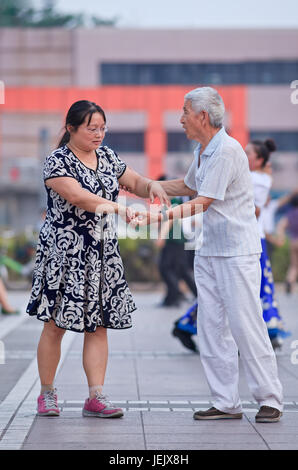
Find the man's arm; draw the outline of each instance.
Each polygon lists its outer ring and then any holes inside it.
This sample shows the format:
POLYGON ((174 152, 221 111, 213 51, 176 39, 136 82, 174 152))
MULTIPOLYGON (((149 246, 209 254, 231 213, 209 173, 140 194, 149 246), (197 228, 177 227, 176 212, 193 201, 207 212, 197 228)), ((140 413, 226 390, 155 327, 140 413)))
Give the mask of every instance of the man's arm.
POLYGON ((167 213, 169 220, 181 219, 183 218, 192 216, 199 213, 207 211, 208 207, 209 207, 215 199, 207 197, 202 196, 198 196, 197 198, 191 200, 177 206, 173 208, 167 209, 167 213))
POLYGON ((169 180, 163 181, 159 181, 159 182, 169 197, 170 196, 193 196, 197 195, 197 191, 195 191, 191 189, 184 183, 184 179, 182 178, 180 179, 169 180))

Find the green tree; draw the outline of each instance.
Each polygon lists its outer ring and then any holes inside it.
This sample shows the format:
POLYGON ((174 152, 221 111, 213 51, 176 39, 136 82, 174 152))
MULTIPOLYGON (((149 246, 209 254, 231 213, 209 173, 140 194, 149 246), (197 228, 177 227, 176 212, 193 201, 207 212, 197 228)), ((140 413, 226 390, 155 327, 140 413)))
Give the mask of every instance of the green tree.
POLYGON ((1 0, 0 5, 0 27, 67 27, 71 28, 79 26, 83 26, 87 24, 91 26, 99 26, 104 25, 109 26, 113 26, 117 23, 117 18, 105 19, 93 16, 90 18, 82 13, 77 14, 67 13, 60 13, 55 6, 55 0, 45 0, 42 9, 33 8, 31 0, 1 0))

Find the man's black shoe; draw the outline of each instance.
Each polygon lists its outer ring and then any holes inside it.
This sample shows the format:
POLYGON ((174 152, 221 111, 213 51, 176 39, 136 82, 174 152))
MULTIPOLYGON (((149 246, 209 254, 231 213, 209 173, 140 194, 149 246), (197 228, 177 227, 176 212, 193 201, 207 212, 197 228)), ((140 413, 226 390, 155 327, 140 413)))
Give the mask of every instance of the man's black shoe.
POLYGON ((275 408, 267 406, 263 406, 262 405, 259 411, 256 415, 255 417, 255 421, 259 423, 269 423, 278 422, 282 416, 282 412, 275 408))
POLYGON ((228 413, 227 413, 220 411, 214 407, 212 407, 205 411, 198 411, 194 413, 193 418, 196 420, 209 420, 230 419, 242 419, 243 414, 242 413, 242 412, 234 414, 228 413))
POLYGON ((189 333, 176 327, 175 327, 172 332, 173 336, 177 337, 180 340, 184 347, 194 352, 199 353, 199 352, 196 345, 192 339, 191 336, 193 336, 189 333))

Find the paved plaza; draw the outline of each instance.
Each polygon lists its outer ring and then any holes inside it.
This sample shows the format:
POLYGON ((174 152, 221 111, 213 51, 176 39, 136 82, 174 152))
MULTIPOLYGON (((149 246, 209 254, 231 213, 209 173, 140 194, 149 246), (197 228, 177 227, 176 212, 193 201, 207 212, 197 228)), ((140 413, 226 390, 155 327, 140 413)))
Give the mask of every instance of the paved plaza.
POLYGON ((156 306, 162 298, 162 290, 135 289, 131 286, 138 309, 133 315, 134 328, 123 331, 109 331, 109 359, 106 379, 105 392, 113 402, 124 409, 124 418, 109 420, 82 417, 82 407, 88 391, 81 358, 83 334, 67 332, 63 340, 62 355, 57 375, 56 383, 61 414, 56 418, 36 417, 36 400, 40 387, 36 359, 36 350, 43 323, 24 314, 29 292, 9 292, 12 304, 23 309, 21 317, 0 317, 0 449, 46 450, 77 449, 120 450, 266 450, 298 449, 298 292, 287 296, 280 285, 277 296, 281 313, 292 336, 286 339, 282 350, 277 353, 279 372, 284 389, 285 408, 282 420, 274 424, 257 424, 253 420, 258 408, 247 387, 240 358, 240 378, 239 387, 244 409, 243 420, 198 422, 193 420, 194 411, 211 407, 209 391, 198 355, 187 351, 171 333, 173 322, 190 306, 187 302, 180 308, 160 308, 156 306))

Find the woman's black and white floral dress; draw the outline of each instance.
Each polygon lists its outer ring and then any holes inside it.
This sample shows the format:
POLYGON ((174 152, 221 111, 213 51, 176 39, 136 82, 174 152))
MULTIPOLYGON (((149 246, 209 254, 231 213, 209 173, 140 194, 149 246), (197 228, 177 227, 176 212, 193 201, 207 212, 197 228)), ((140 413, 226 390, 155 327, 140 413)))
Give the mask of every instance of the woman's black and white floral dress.
MULTIPOLYGON (((37 249, 31 296, 27 308, 28 315, 36 315, 39 320, 46 321, 53 319, 58 327, 78 332, 94 332, 98 326, 116 329, 131 328, 131 314, 136 307, 126 282, 116 234, 112 224, 114 216, 103 216, 83 210, 71 204, 54 191, 46 186, 48 198, 48 205, 46 219, 41 229, 37 249)), ((46 160, 44 167, 44 180, 54 177, 68 176, 76 179, 83 188, 110 201, 116 201, 119 190, 118 180, 126 169, 126 165, 109 147, 101 147, 96 150, 98 161, 96 172, 86 166, 65 146, 54 151, 46 160)))

